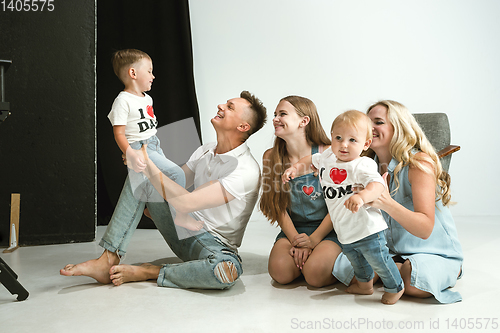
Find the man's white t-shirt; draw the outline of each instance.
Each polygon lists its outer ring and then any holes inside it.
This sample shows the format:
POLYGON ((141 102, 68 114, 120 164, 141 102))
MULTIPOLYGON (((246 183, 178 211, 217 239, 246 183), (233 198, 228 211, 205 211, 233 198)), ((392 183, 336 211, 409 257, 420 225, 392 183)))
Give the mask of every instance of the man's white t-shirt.
POLYGON ((128 92, 122 91, 115 99, 108 117, 113 126, 121 125, 125 125, 125 135, 129 143, 148 139, 149 138, 156 134, 157 121, 153 109, 153 101, 150 96, 144 93, 143 97, 137 96, 128 92))
POLYGON ((345 207, 344 203, 348 198, 354 194, 352 188, 361 185, 365 187, 372 182, 379 182, 385 186, 384 180, 377 171, 377 165, 375 161, 367 157, 361 157, 349 162, 345 162, 338 160, 330 147, 322 153, 317 153, 312 156, 312 163, 318 170, 325 200, 336 232, 340 243, 345 244, 349 244, 386 229, 387 225, 379 209, 374 208, 365 204, 355 214, 345 207))
POLYGON ((252 155, 246 143, 243 144, 224 154, 215 154, 216 142, 203 145, 194 152, 186 164, 195 175, 194 186, 196 188, 211 181, 219 181, 227 192, 234 196, 234 199, 223 205, 194 212, 192 214, 205 223, 205 228, 212 234, 217 237, 235 251, 241 244, 244 232, 257 200, 260 186, 260 167, 252 155))

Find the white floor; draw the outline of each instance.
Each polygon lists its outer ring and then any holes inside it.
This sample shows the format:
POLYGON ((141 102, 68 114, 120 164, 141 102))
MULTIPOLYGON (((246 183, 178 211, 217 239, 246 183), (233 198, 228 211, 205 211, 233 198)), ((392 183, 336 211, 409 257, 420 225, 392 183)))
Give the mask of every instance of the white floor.
MULTIPOLYGON (((157 287, 154 282, 129 283, 119 287, 101 285, 86 277, 62 277, 58 271, 67 263, 75 263, 98 257, 102 251, 97 242, 20 248, 13 253, 0 255, 19 276, 19 282, 31 293, 27 301, 19 302, 4 288, 0 286, 0 332, 163 332, 298 332, 302 331, 411 332, 500 331, 500 314, 498 307, 500 296, 500 269, 498 263, 500 244, 500 217, 464 217, 455 219, 465 254, 464 276, 454 288, 462 294, 463 302, 443 306, 431 299, 419 300, 405 296, 393 307, 380 304, 381 288, 371 296, 356 296, 344 293, 345 288, 340 283, 324 288, 310 288, 301 280, 285 287, 273 283, 267 272, 267 258, 275 236, 278 231, 263 220, 250 221, 240 252, 244 262, 244 273, 240 280, 232 289, 225 291, 183 290, 157 287)), ((157 230, 137 230, 124 263, 159 262, 173 261, 173 255, 157 230)), ((97 240, 103 234, 104 228, 99 226, 97 240)))

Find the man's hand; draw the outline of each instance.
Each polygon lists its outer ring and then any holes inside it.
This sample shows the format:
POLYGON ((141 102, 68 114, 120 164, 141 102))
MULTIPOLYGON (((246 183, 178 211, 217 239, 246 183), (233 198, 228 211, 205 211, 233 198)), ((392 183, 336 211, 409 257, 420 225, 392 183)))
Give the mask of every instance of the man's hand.
POLYGON ((131 169, 138 173, 142 172, 146 168, 147 164, 146 164, 144 155, 142 151, 137 151, 129 147, 126 152, 126 156, 124 158, 122 154, 122 157, 125 165, 126 165, 131 169))

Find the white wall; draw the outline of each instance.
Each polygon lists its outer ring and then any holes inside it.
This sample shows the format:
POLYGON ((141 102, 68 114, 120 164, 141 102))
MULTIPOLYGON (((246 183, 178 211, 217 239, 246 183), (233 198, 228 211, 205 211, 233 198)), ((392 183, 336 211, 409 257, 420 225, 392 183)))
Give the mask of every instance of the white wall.
POLYGON ((216 114, 216 105, 238 95, 241 90, 249 90, 263 100, 268 109, 269 123, 248 141, 254 156, 260 161, 264 150, 271 146, 273 138, 272 114, 280 98, 292 94, 302 95, 313 100, 318 107, 323 125, 327 130, 336 115, 347 109, 355 108, 364 111, 371 104, 382 99, 392 99, 403 103, 413 112, 446 112, 449 116, 452 129, 452 143, 461 145, 462 150, 454 155, 451 167, 453 200, 459 202, 452 209, 454 215, 500 215, 496 209, 500 179, 498 168, 499 160, 495 145, 500 121, 500 19, 500 0, 428 0, 424 1, 376 0, 337 1, 331 0, 189 0, 190 6, 197 96, 200 108, 204 142, 215 141, 215 133, 208 120, 216 114))

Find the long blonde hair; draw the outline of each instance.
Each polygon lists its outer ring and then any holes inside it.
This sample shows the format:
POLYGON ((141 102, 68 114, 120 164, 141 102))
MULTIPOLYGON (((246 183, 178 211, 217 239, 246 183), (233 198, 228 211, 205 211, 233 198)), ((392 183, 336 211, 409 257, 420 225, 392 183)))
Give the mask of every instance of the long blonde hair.
MULTIPOLYGON (((260 200, 260 210, 273 225, 290 205, 290 187, 288 183, 282 185, 281 175, 287 168, 291 166, 287 149, 286 141, 278 137, 276 137, 268 159, 264 159, 263 163, 262 194, 260 200)), ((308 116, 311 119, 305 128, 305 136, 308 144, 321 146, 331 144, 330 140, 326 134, 320 122, 319 116, 315 105, 312 101, 304 97, 296 96, 287 96, 279 101, 287 101, 293 106, 300 117, 308 116)))
MULTIPOLYGON (((394 176, 396 183, 396 188, 394 192, 398 191, 400 185, 397 175, 403 167, 409 165, 414 166, 425 172, 433 175, 437 184, 436 191, 436 201, 442 200, 444 206, 449 203, 451 198, 450 187, 450 177, 448 173, 443 170, 440 160, 434 148, 413 116, 405 106, 400 103, 389 100, 384 100, 374 104, 368 108, 367 115, 376 106, 384 106, 387 110, 387 118, 394 128, 394 134, 390 143, 390 155, 397 160, 398 164, 394 170, 394 176), (415 148, 428 155, 422 157, 410 152, 415 148), (429 168, 427 163, 433 167, 429 168)), ((372 156, 375 154, 369 149, 364 155, 372 156)))

